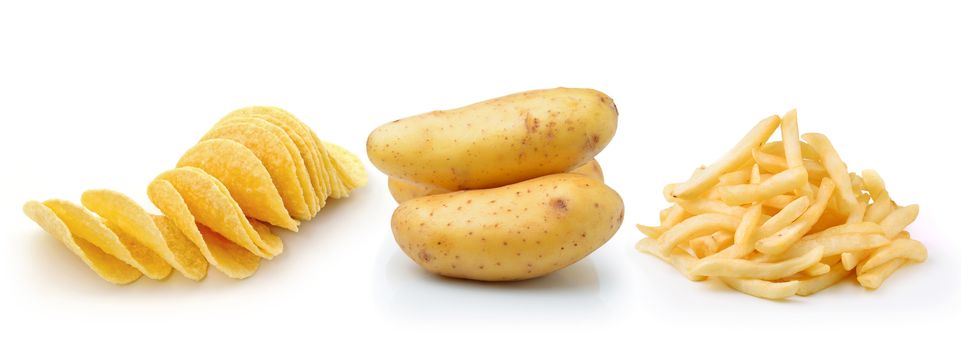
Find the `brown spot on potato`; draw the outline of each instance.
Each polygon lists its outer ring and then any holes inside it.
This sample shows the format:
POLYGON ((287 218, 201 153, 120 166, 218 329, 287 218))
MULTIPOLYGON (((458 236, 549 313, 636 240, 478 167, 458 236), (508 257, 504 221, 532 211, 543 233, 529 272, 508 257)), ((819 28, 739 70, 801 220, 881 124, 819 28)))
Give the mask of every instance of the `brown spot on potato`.
POLYGON ((568 205, 566 200, 564 199, 559 198, 555 198, 550 201, 550 206, 555 210, 562 212, 566 212, 568 209, 568 205))
POLYGON ((426 251, 427 250, 422 249, 418 254, 419 258, 426 263, 429 263, 433 258, 431 254, 426 251))

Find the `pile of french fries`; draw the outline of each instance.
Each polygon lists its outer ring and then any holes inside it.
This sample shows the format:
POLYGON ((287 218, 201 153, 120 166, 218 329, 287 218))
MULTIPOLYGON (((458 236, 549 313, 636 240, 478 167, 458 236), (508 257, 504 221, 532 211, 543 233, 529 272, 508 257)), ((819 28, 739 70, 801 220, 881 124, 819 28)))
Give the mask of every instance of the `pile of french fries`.
POLYGON ((861 287, 876 289, 895 271, 907 263, 924 261, 928 255, 925 246, 912 238, 905 228, 917 218, 919 205, 900 206, 891 199, 879 174, 872 170, 864 170, 860 175, 850 172, 827 137, 816 133, 799 135, 796 109, 782 117, 773 116, 761 121, 732 149, 712 165, 698 168, 687 182, 665 186, 664 196, 672 205, 660 212, 660 226, 636 226, 647 237, 637 243, 637 250, 653 255, 670 264, 692 281, 701 281, 713 276, 735 290, 760 298, 782 299, 795 295, 807 296, 831 286, 854 273, 861 287), (781 141, 767 142, 780 126, 781 141))

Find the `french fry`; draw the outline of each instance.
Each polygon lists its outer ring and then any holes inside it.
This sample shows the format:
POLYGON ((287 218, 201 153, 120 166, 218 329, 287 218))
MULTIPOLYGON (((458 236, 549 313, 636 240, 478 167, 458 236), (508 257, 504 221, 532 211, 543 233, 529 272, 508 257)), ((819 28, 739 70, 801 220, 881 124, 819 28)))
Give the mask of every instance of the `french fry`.
POLYGON ((840 264, 835 264, 830 267, 830 271, 825 274, 812 278, 799 280, 799 287, 796 294, 800 296, 808 296, 814 294, 835 284, 851 274, 849 271, 844 269, 840 264))
POLYGON ((707 278, 703 276, 696 276, 689 273, 690 267, 698 260, 677 247, 669 254, 663 254, 659 251, 656 240, 649 238, 643 238, 634 246, 638 251, 652 255, 668 263, 680 272, 687 278, 692 281, 702 281, 707 278))
POLYGON ((884 182, 877 171, 870 169, 862 170, 862 177, 864 181, 864 185, 866 190, 870 193, 872 199, 877 200, 882 193, 886 191, 884 182))
POLYGON ((681 222, 662 234, 658 239, 660 252, 666 256, 682 241, 685 241, 698 236, 712 233, 720 230, 735 231, 740 220, 736 217, 720 214, 709 213, 691 217, 681 222))
POLYGON ((795 222, 779 231, 772 236, 759 240, 755 245, 755 249, 765 254, 772 255, 778 255, 790 248, 790 246, 799 240, 803 235, 807 233, 820 217, 827 205, 828 201, 836 187, 830 178, 824 178, 816 196, 815 203, 810 206, 795 222))
POLYGON ((662 227, 647 226, 638 224, 636 224, 636 228, 642 233, 651 238, 656 239, 665 231, 662 227))
POLYGON ((739 259, 732 259, 722 258, 701 260, 691 267, 691 274, 718 277, 728 277, 754 279, 772 280, 787 277, 804 270, 820 262, 824 251, 823 247, 818 247, 799 257, 775 263, 765 263, 739 259))
POLYGON ((898 269, 908 262, 904 259, 893 259, 873 269, 858 275, 857 280, 861 286, 870 289, 876 289, 892 274, 898 269))
POLYGON ((754 251, 754 243, 758 238, 758 229, 757 225, 761 215, 761 205, 753 205, 743 217, 737 228, 733 237, 734 244, 713 255, 708 258, 741 258, 754 251))
POLYGON ((916 219, 919 213, 919 206, 915 204, 895 209, 879 223, 885 234, 888 238, 894 238, 894 236, 901 232, 911 223, 916 219))
POLYGON ((909 239, 897 239, 890 244, 875 250, 873 254, 862 264, 857 267, 858 273, 864 271, 868 271, 895 259, 904 259, 916 262, 923 262, 927 257, 927 251, 923 244, 915 240, 909 239))
POLYGON ((717 161, 704 170, 696 175, 686 182, 675 187, 672 193, 673 197, 692 198, 703 192, 710 187, 716 184, 720 176, 735 169, 750 159, 752 150, 765 143, 780 124, 780 117, 772 116, 761 121, 729 151, 717 161))
POLYGON ((755 202, 760 202, 784 193, 790 192, 807 184, 806 175, 806 171, 802 168, 791 168, 772 176, 759 184, 751 184, 733 185, 717 187, 722 200, 729 205, 740 205, 755 202))
POLYGON ((794 295, 798 292, 800 286, 800 282, 795 280, 784 282, 775 282, 753 279, 743 279, 722 277, 720 280, 731 288, 746 294, 764 299, 777 300, 784 299, 794 295))
POLYGON ((829 265, 819 262, 807 268, 802 271, 803 274, 810 277, 819 276, 825 274, 829 272, 831 268, 829 265))
POLYGON ((857 205, 856 197, 851 188, 850 177, 848 173, 847 167, 840 158, 830 141, 826 136, 816 133, 803 134, 802 138, 810 144, 822 156, 821 160, 828 173, 837 186, 843 205, 840 209, 842 214, 846 214, 855 209, 857 205))
POLYGON ((919 209, 918 205, 900 206, 891 199, 884 182, 876 171, 850 172, 827 137, 818 133, 799 134, 796 110, 791 110, 781 120, 776 116, 761 121, 733 148, 712 165, 696 169, 686 182, 664 186, 662 195, 672 206, 660 211, 660 226, 636 226, 648 237, 637 243, 637 250, 652 254, 672 265, 689 279, 699 281, 713 276, 733 289, 759 298, 782 299, 795 295, 808 296, 827 288, 853 274, 864 288, 877 288, 895 271, 906 263, 926 261, 927 251, 921 242, 912 239, 904 229, 917 219, 919 209), (765 142, 780 124, 781 141, 765 142))
MULTIPOLYGON (((760 147, 760 151, 769 154, 775 155, 781 157, 785 157, 784 152, 783 141, 773 141, 767 143, 760 147)), ((809 160, 820 161, 820 155, 810 145, 803 141, 799 141, 802 157, 809 160)))
MULTIPOLYGON (((752 152, 752 156, 761 169, 769 173, 777 173, 791 168, 785 159, 779 156, 764 152, 759 149, 752 152)), ((820 181, 820 179, 828 175, 827 171, 821 164, 816 161, 808 159, 804 159, 801 165, 808 173, 808 181, 820 181)))
POLYGON ((722 201, 707 199, 691 199, 691 200, 677 198, 679 199, 675 199, 675 203, 683 208, 684 210, 692 215, 697 215, 709 213, 715 213, 739 217, 743 216, 747 209, 742 207, 729 205, 722 201))
POLYGON ((882 190, 878 197, 874 200, 873 204, 869 204, 864 216, 864 221, 879 223, 895 209, 895 207, 888 194, 887 191, 882 190))
POLYGON ((810 197, 799 197, 788 204, 780 211, 762 224, 760 228, 758 228, 758 235, 759 239, 768 237, 786 227, 800 217, 810 207, 810 197))

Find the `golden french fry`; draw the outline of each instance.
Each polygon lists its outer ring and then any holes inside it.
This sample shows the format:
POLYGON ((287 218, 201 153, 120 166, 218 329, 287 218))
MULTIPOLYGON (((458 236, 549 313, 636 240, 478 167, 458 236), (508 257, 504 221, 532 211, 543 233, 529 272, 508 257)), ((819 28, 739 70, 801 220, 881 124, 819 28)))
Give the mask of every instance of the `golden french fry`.
POLYGON ((903 265, 907 263, 907 260, 903 259, 893 259, 873 269, 858 275, 857 280, 862 287, 873 289, 877 288, 892 274, 903 265))
POLYGON ((757 297, 766 299, 777 300, 784 299, 794 295, 798 292, 800 286, 800 282, 795 280, 784 282, 775 282, 753 279, 743 279, 723 277, 719 279, 731 288, 746 294, 757 297))
POLYGON ((749 182, 751 175, 751 168, 745 168, 726 173, 720 176, 718 181, 718 185, 725 185, 744 184, 749 182))
POLYGON ((864 221, 879 223, 895 209, 895 205, 891 200, 887 191, 882 190, 882 191, 872 204, 868 205, 867 209, 864 216, 864 221))
MULTIPOLYGON (((752 155, 755 161, 761 168, 763 170, 769 173, 777 173, 791 168, 785 159, 779 156, 763 152, 760 149, 752 151, 752 155)), ((804 159, 801 166, 808 172, 808 181, 820 181, 823 177, 828 176, 826 169, 821 164, 816 161, 808 159, 804 159)))
POLYGON ((866 213, 867 205, 868 207, 868 202, 859 200, 858 207, 853 211, 849 215, 846 220, 846 223, 850 224, 862 222, 866 213))
MULTIPOLYGON (((758 149, 765 153, 775 155, 781 157, 785 157, 784 150, 783 141, 773 141, 765 144, 758 149)), ((803 141, 799 142, 803 159, 818 161, 820 160, 820 155, 810 145, 803 141)))
POLYGON ((664 232, 664 229, 661 227, 646 226, 644 225, 636 224, 636 228, 642 233, 651 238, 656 239, 664 232))
POLYGON ((677 198, 674 202, 683 208, 685 212, 695 215, 710 213, 715 213, 739 217, 743 216, 746 211, 746 209, 742 207, 729 205, 722 201, 707 199, 691 199, 691 200, 677 198))
POLYGON ((799 257, 774 263, 767 263, 738 259, 719 258, 702 260, 691 267, 691 273, 695 275, 771 280, 787 277, 804 270, 820 262, 825 248, 818 247, 799 257))
POLYGON ((768 255, 766 260, 774 261, 796 257, 804 254, 818 247, 823 248, 825 256, 829 256, 841 254, 848 252, 866 250, 883 246, 891 242, 881 234, 867 234, 855 232, 846 232, 844 233, 823 236, 813 239, 807 239, 799 241, 783 253, 777 256, 772 256, 768 255))
POLYGON ((645 238, 638 241, 635 247, 639 252, 650 254, 668 263, 680 272, 687 278, 692 281, 702 281, 707 278, 703 276, 697 276, 689 274, 690 266, 695 263, 697 259, 677 247, 669 254, 663 254, 659 251, 657 241, 651 238, 645 238))
POLYGON ((661 235, 658 239, 660 252, 665 255, 669 254, 681 241, 685 241, 698 236, 712 233, 720 230, 735 231, 740 220, 736 217, 720 214, 711 213, 693 216, 679 223, 661 235))
POLYGON ((806 235, 801 240, 810 240, 822 238, 839 235, 857 234, 868 235, 872 234, 883 235, 884 231, 880 225, 870 222, 862 222, 860 223, 846 224, 835 226, 819 232, 806 235))
POLYGON ((761 202, 778 195, 790 192, 807 184, 807 174, 804 168, 792 168, 776 174, 759 184, 751 184, 733 185, 717 187, 722 200, 729 205, 740 205, 755 202, 761 202))
POLYGON ((786 206, 797 199, 798 197, 791 195, 786 194, 782 194, 770 198, 762 202, 764 207, 771 208, 779 210, 783 210, 786 206))
POLYGON ((864 181, 864 186, 866 190, 870 193, 872 199, 877 200, 882 193, 885 192, 885 185, 883 180, 877 171, 870 169, 862 170, 862 177, 864 181))
POLYGON ((751 156, 751 151, 766 142, 780 124, 780 117, 772 116, 761 121, 747 134, 739 141, 737 145, 703 171, 697 174, 686 182, 677 186, 672 193, 672 197, 692 198, 703 192, 710 187, 716 184, 720 176, 736 169, 742 164, 749 160, 751 156))
POLYGON ((711 256, 711 258, 741 258, 754 251, 754 243, 758 238, 758 230, 757 223, 759 222, 761 214, 761 205, 753 205, 742 218, 733 236, 734 244, 711 256))
POLYGON ((844 269, 840 264, 835 264, 830 266, 830 271, 824 274, 812 278, 799 280, 800 284, 796 294, 800 296, 809 296, 835 284, 849 275, 849 271, 844 269))
POLYGON ((895 209, 880 222, 879 224, 888 238, 894 238, 894 236, 901 232, 911 223, 916 219, 919 213, 919 206, 916 204, 895 209))
POLYGON ((681 207, 677 205, 673 205, 664 220, 661 222, 661 226, 670 228, 674 226, 684 220, 690 217, 690 213, 688 213, 681 207))
POLYGON ((915 240, 909 239, 897 239, 890 244, 877 249, 865 262, 857 267, 858 272, 868 271, 895 259, 904 259, 917 262, 923 262, 927 257, 927 251, 923 244, 915 240))
POLYGON ((810 197, 800 197, 792 201, 776 214, 762 224, 760 228, 758 228, 757 233, 758 239, 766 238, 775 233, 788 226, 806 212, 810 205, 810 197))
POLYGON ((815 203, 810 206, 795 222, 779 231, 773 235, 759 240, 755 245, 755 249, 765 254, 772 255, 777 255, 787 250, 805 234, 810 230, 820 217, 827 205, 827 203, 836 186, 830 178, 824 178, 816 196, 815 203))
POLYGON ((822 158, 821 160, 831 178, 835 183, 840 196, 843 202, 841 209, 841 214, 846 214, 855 209, 857 205, 857 200, 851 188, 850 177, 846 166, 841 159, 828 138, 822 134, 814 133, 803 134, 802 138, 812 145, 822 158))
POLYGON ((827 273, 832 269, 829 265, 819 262, 815 264, 802 271, 804 275, 813 277, 822 275, 827 273))

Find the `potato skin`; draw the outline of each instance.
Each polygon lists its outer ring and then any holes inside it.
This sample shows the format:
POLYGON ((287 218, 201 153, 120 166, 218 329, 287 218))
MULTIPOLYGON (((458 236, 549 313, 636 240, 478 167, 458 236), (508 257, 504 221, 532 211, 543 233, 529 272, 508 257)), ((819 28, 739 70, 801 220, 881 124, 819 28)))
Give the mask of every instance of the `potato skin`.
POLYGON ((609 143, 616 130, 618 113, 612 99, 599 91, 588 89, 556 88, 514 94, 447 111, 436 111, 399 120, 380 126, 370 134, 367 143, 368 157, 377 168, 389 176, 417 183, 429 184, 451 190, 493 188, 545 175, 565 172, 589 161, 609 143))
MULTIPOLYGON (((451 192, 451 191, 434 185, 411 182, 393 177, 388 177, 388 188, 392 196, 398 204, 411 199, 431 195, 451 192)), ((581 174, 598 180, 603 182, 604 179, 602 170, 599 163, 595 158, 587 163, 568 172, 571 173, 581 174)))
POLYGON ((444 276, 486 281, 504 281, 528 279, 545 275, 579 261, 608 241, 621 225, 624 214, 623 202, 618 194, 600 181, 578 174, 563 173, 541 177, 494 189, 462 191, 416 198, 402 203, 394 212, 391 223, 396 242, 408 256, 425 269, 444 276))

